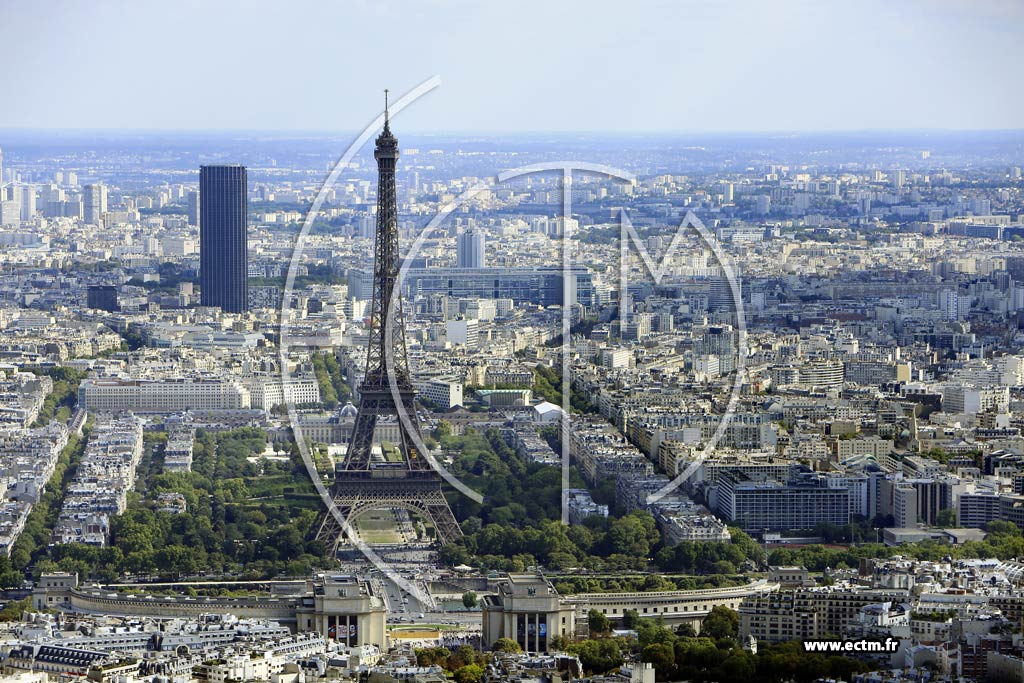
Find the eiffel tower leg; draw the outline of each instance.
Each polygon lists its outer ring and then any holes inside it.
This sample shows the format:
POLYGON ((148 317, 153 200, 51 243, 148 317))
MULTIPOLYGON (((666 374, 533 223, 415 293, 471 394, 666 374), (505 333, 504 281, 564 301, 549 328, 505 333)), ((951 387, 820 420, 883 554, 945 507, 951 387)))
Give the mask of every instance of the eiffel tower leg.
POLYGON ((463 533, 442 493, 439 488, 436 493, 429 496, 423 501, 425 515, 434 527, 438 542, 442 544, 448 544, 462 537, 463 533))
POLYGON ((337 521, 329 510, 324 510, 321 514, 316 526, 315 540, 319 541, 323 543, 328 557, 333 557, 336 555, 337 539, 342 530, 337 521))
POLYGON ((450 509, 445 503, 441 505, 433 505, 428 508, 428 515, 436 531, 438 540, 442 544, 448 544, 462 537, 462 532, 450 509))
MULTIPOLYGON (((321 512, 322 516, 317 526, 316 540, 323 542, 329 557, 334 558, 337 554, 339 547, 345 539, 344 529, 330 509, 321 512)), ((344 502, 336 499, 334 503, 343 518, 348 520, 351 508, 344 502)))

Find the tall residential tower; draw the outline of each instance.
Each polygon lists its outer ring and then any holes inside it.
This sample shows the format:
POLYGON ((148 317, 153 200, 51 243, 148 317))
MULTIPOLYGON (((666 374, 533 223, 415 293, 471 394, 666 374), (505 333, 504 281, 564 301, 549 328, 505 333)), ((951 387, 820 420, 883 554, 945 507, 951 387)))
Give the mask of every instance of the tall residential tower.
POLYGON ((106 186, 100 183, 94 183, 83 186, 82 190, 82 194, 84 221, 89 224, 100 226, 104 215, 107 211, 108 195, 106 186))
POLYGON ((469 228, 457 237, 457 268, 485 268, 485 237, 483 233, 474 228, 469 228))

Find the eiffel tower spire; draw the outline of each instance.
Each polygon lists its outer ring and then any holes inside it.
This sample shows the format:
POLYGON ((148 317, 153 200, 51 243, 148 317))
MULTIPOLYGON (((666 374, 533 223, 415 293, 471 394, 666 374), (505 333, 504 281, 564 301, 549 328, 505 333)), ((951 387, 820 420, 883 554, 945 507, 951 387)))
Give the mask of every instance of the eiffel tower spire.
MULTIPOLYGON (((400 260, 395 172, 399 151, 398 142, 390 130, 387 94, 385 90, 385 121, 383 130, 376 140, 374 155, 378 165, 378 194, 373 293, 370 311, 369 338, 364 379, 359 386, 360 402, 347 454, 336 470, 332 495, 339 510, 349 523, 369 509, 402 508, 420 513, 432 524, 440 541, 447 542, 462 535, 441 490, 441 478, 417 447, 421 442, 415 402, 415 393, 408 365, 403 311, 399 283, 400 260), (380 418, 396 420, 401 461, 386 462, 374 457, 372 445, 380 418), (395 394, 399 397, 406 420, 400 419, 395 394), (392 392, 391 376, 397 385, 392 392)), ((342 530, 333 515, 328 512, 323 520, 317 537, 336 549, 341 540, 342 530)))
MULTIPOLYGON (((378 165, 378 191, 373 290, 370 312, 369 344, 363 382, 359 388, 361 399, 355 429, 345 460, 346 469, 370 469, 372 440, 377 419, 382 416, 397 416, 389 379, 393 373, 404 406, 419 437, 414 402, 414 391, 408 366, 402 300, 398 282, 400 263, 395 168, 399 155, 398 142, 391 132, 386 111, 384 131, 377 137, 374 155, 378 165)), ((414 438, 403 429, 399 429, 401 453, 411 469, 429 469, 429 464, 417 450, 414 438)))

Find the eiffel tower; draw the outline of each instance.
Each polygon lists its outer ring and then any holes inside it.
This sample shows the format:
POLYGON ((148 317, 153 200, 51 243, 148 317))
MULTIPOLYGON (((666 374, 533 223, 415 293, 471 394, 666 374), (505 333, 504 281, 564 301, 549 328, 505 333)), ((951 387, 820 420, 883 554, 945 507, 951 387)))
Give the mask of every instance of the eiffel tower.
MULTIPOLYGON (((399 257, 395 168, 399 154, 397 139, 391 134, 385 89, 385 119, 383 131, 377 138, 374 155, 378 165, 378 204, 374 269, 374 284, 370 314, 369 341, 365 376, 359 387, 360 402, 349 446, 344 460, 337 465, 331 495, 342 517, 351 525, 361 514, 372 509, 401 508, 418 513, 432 525, 440 542, 446 543, 461 537, 462 533, 442 492, 440 475, 415 445, 420 442, 414 390, 408 365, 400 291, 398 287, 399 257), (386 462, 372 458, 372 444, 377 425, 381 418, 395 418, 398 423, 400 461, 386 462), (392 372, 396 380, 397 392, 408 420, 400 420, 389 377, 392 372)), ((317 538, 325 543, 333 556, 344 539, 344 529, 329 509, 321 518, 317 538)))

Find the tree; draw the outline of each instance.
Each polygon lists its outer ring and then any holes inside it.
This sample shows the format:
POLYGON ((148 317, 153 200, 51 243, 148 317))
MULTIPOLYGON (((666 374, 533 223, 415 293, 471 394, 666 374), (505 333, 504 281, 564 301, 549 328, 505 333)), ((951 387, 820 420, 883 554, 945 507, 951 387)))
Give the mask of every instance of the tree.
POLYGON ((447 648, 439 647, 416 649, 415 654, 417 665, 423 667, 427 667, 437 665, 447 669, 448 663, 448 659, 451 653, 447 648))
POLYGON ((441 440, 452 435, 452 427, 450 423, 445 420, 440 420, 432 433, 434 439, 441 440))
POLYGON ((570 552, 554 551, 549 554, 547 565, 556 570, 564 570, 574 568, 578 563, 575 557, 570 552))
POLYGON ((675 660, 677 666, 676 677, 680 680, 692 680, 696 679, 713 680, 732 680, 714 676, 708 677, 704 672, 711 672, 719 666, 725 658, 726 653, 718 649, 712 640, 704 637, 694 638, 677 639, 674 644, 675 660))
POLYGON ((25 568, 31 561, 31 552, 22 545, 15 545, 15 546, 11 554, 11 564, 17 568, 25 568))
POLYGON ((454 671, 466 666, 476 664, 477 662, 477 654, 473 647, 467 644, 463 644, 458 647, 455 652, 448 657, 447 668, 454 671))
POLYGON ((481 683, 484 675, 484 670, 481 666, 474 664, 469 664, 457 669, 454 673, 454 677, 455 683, 481 683))
POLYGON ((1012 522, 1000 520, 994 520, 989 522, 985 525, 985 529, 991 534, 1003 534, 1016 537, 1021 537, 1021 530, 1012 522))
POLYGON ((594 674, 604 673, 622 665, 624 659, 616 639, 607 638, 596 640, 587 640, 580 643, 573 644, 568 647, 567 651, 578 656, 585 670, 594 674))
POLYGON ((655 555, 655 563, 663 570, 702 574, 714 573, 725 574, 734 574, 736 569, 749 562, 760 566, 764 561, 764 554, 761 546, 748 535, 735 528, 730 528, 731 538, 730 542, 685 541, 673 546, 663 548, 655 555))
POLYGON ((338 405, 339 401, 337 392, 331 380, 330 374, 326 366, 324 356, 320 354, 314 354, 312 358, 312 363, 315 377, 319 386, 321 401, 326 409, 332 409, 338 405))
POLYGON ((736 639, 738 635, 739 613, 723 605, 716 605, 702 623, 701 629, 702 635, 716 639, 736 639))
POLYGON ((476 593, 472 591, 466 591, 462 596, 462 602, 464 606, 468 609, 472 609, 476 607, 478 603, 478 597, 476 593))
POLYGON ((625 610, 623 614, 622 624, 625 629, 635 630, 638 626, 640 622, 640 618, 638 612, 635 610, 625 610))
POLYGON ((638 511, 620 518, 612 522, 608 535, 611 553, 617 553, 635 557, 644 558, 649 557, 652 546, 659 540, 660 536, 653 518, 649 513, 638 511))
POLYGON ((735 574, 737 570, 734 564, 727 560, 719 560, 714 563, 713 568, 713 573, 718 574, 724 574, 728 575, 735 574))
POLYGON ((657 680, 670 680, 675 668, 675 653, 672 645, 664 643, 655 643, 645 647, 642 652, 642 661, 651 663, 654 667, 657 680))
POLYGON ((557 652, 563 651, 572 643, 571 639, 563 635, 554 635, 549 640, 548 647, 550 651, 557 652))
POLYGON ((493 652, 502 652, 513 653, 520 652, 521 648, 517 642, 509 638, 500 638, 495 641, 492 647, 493 652))
POLYGON ((590 632, 599 634, 609 632, 611 628, 611 623, 607 616, 596 609, 589 609, 588 616, 589 628, 590 632))
POLYGON ((16 621, 20 619, 23 612, 32 609, 32 600, 30 596, 19 601, 14 601, 8 602, 0 612, 0 622, 5 622, 16 621))
MULTIPOLYGON (((721 676, 720 680, 735 681, 745 681, 754 680, 756 672, 756 661, 754 655, 748 652, 738 649, 734 649, 729 656, 721 665, 718 670, 721 676)), ((841 676, 841 680, 850 680, 850 675, 841 676)))
POLYGON ((444 564, 448 566, 455 566, 468 563, 471 559, 470 554, 464 546, 456 544, 449 544, 442 547, 438 553, 439 560, 444 564))
POLYGON ((689 623, 684 623, 679 625, 676 629, 676 635, 682 637, 689 638, 696 637, 697 634, 693 626, 689 623))
POLYGON ((948 508, 946 509, 940 510, 936 517, 936 525, 942 528, 955 528, 957 525, 957 510, 954 508, 948 508))

